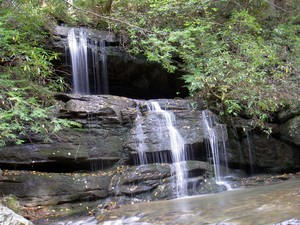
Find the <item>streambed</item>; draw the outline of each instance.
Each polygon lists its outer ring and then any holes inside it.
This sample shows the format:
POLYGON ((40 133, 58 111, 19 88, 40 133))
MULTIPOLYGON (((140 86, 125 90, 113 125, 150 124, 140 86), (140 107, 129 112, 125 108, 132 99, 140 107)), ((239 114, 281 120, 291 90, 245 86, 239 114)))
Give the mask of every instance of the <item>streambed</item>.
POLYGON ((166 225, 183 224, 195 225, 208 224, 255 225, 280 224, 280 222, 294 218, 294 222, 286 223, 287 224, 300 224, 300 179, 288 181, 278 184, 249 188, 243 188, 225 192, 200 196, 183 198, 174 200, 145 203, 124 206, 118 209, 113 210, 106 214, 105 216, 98 214, 98 218, 103 220, 101 224, 107 225, 110 224, 164 224, 166 225), (126 223, 130 218, 136 221, 133 223, 126 223))

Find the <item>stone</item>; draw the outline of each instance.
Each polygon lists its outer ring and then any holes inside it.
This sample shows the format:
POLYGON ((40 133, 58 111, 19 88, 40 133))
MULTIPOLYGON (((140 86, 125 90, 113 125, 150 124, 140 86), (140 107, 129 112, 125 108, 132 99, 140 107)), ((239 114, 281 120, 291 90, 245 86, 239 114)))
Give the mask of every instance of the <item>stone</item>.
MULTIPOLYGON (((105 42, 106 59, 107 63, 108 84, 109 94, 112 95, 124 96, 137 99, 152 99, 165 98, 184 97, 188 96, 188 90, 184 86, 184 80, 179 78, 183 75, 179 72, 173 73, 168 73, 160 64, 153 62, 149 62, 143 55, 132 57, 134 56, 128 54, 121 45, 119 41, 125 37, 120 37, 110 32, 81 28, 74 28, 77 34, 81 29, 87 34, 88 42, 88 51, 95 50, 94 43, 101 40, 105 42)), ((60 71, 63 67, 63 72, 58 75, 66 77, 67 80, 71 79, 65 75, 71 73, 70 66, 67 37, 70 27, 62 26, 57 26, 53 31, 53 37, 51 42, 49 48, 61 53, 61 58, 55 67, 58 67, 60 71)), ((98 54, 101 55, 100 48, 98 49, 98 54)))
POLYGON ((113 171, 109 172, 95 173, 75 173, 71 174, 65 173, 44 173, 32 171, 33 172, 19 171, 6 171, 3 176, 2 182, 0 184, 0 189, 2 194, 7 195, 12 194, 18 197, 21 205, 33 207, 34 206, 39 206, 56 205, 66 203, 82 201, 92 201, 108 197, 108 190, 111 179, 114 173, 113 171))
POLYGON ((280 126, 280 139, 287 143, 288 143, 295 146, 300 146, 300 115, 289 120, 280 126))
MULTIPOLYGON (((156 200, 176 198, 176 194, 172 185, 171 172, 171 165, 164 163, 166 164, 150 164, 138 166, 124 167, 120 167, 119 171, 112 178, 109 190, 111 196, 131 196, 144 201, 147 200, 156 200)), ((190 187, 189 194, 194 195, 198 191, 192 186, 197 182, 200 191, 202 187, 201 193, 210 193, 211 191, 216 192, 217 190, 215 182, 211 178, 213 174, 212 170, 213 170, 212 166, 207 162, 195 161, 187 161, 187 168, 190 179, 188 182, 190 187), (210 183, 205 181, 210 180, 210 183), (207 186, 207 188, 203 187, 207 186)))
POLYGON ((276 119, 281 123, 283 123, 291 119, 300 115, 300 101, 294 100, 290 106, 288 108, 284 109, 277 113, 276 119))
POLYGON ((8 208, 0 204, 0 224, 5 225, 33 225, 33 223, 27 220, 14 212, 8 208))
POLYGON ((258 132, 253 132, 251 136, 247 137, 242 137, 240 141, 236 141, 235 139, 229 139, 230 141, 228 150, 230 155, 228 163, 247 170, 250 174, 250 167, 257 171, 251 171, 254 172, 287 172, 292 170, 298 167, 298 157, 296 157, 295 149, 287 144, 275 138, 264 133, 258 132), (252 159, 252 166, 251 164, 250 159, 252 159))

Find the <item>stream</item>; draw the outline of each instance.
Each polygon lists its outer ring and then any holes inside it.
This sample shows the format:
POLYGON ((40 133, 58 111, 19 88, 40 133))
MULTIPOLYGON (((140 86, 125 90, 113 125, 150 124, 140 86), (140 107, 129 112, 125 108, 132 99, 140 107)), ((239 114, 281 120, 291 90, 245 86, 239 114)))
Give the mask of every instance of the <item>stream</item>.
POLYGON ((294 180, 282 182, 282 183, 250 188, 242 188, 220 193, 182 198, 172 200, 143 203, 123 206, 119 208, 96 215, 99 221, 88 218, 75 221, 52 223, 58 225, 90 225, 98 224, 105 225, 119 225, 123 224, 138 225, 156 225, 160 224, 169 225, 181 225, 185 224, 194 225, 210 224, 229 225, 265 225, 269 224, 284 225, 300 225, 300 179, 294 180))
MULTIPOLYGON (((298 180, 284 182, 279 184, 250 188, 245 188, 219 193, 178 199, 166 201, 155 202, 138 204, 126 206, 116 210, 111 211, 109 218, 117 217, 130 218, 136 216, 140 216, 138 222, 145 222, 151 224, 187 224, 191 225, 210 224, 217 224, 256 225, 276 224, 289 219, 300 219, 300 180, 298 180)), ((104 222, 105 225, 114 223, 104 222)), ((300 220, 296 223, 289 224, 300 224, 300 220)))

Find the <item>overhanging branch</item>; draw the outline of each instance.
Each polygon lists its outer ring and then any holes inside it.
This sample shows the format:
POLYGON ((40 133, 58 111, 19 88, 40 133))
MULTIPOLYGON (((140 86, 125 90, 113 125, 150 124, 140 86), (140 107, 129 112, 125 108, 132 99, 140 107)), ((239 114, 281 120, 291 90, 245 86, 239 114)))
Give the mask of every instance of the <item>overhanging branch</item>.
POLYGON ((111 17, 100 15, 91 11, 80 8, 76 6, 75 6, 67 1, 68 0, 63 0, 66 4, 73 8, 77 10, 82 11, 95 16, 100 18, 106 21, 111 21, 126 25, 137 29, 143 32, 144 33, 155 33, 155 32, 145 29, 136 25, 135 25, 123 20, 111 17))

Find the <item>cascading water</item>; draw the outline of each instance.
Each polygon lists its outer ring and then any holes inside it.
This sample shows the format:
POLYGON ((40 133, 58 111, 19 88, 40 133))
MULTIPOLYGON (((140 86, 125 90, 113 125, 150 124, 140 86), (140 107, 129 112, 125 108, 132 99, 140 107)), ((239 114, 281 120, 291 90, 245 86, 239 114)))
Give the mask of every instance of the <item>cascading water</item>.
POLYGON ((69 33, 68 34, 68 44, 70 51, 72 67, 73 88, 75 93, 84 94, 89 94, 89 89, 90 91, 89 84, 88 70, 87 51, 87 41, 86 34, 81 30, 79 33, 79 40, 77 40, 74 29, 70 29, 69 33))
POLYGON ((72 69, 73 89, 74 93, 79 94, 109 94, 108 83, 107 62, 107 58, 105 42, 104 40, 89 39, 87 34, 84 30, 80 29, 78 35, 76 35, 75 29, 73 28, 68 31, 68 45, 70 53, 71 59, 72 69))
POLYGON ((105 42, 104 40, 101 40, 100 43, 101 62, 101 81, 102 86, 101 84, 102 92, 100 93, 107 94, 109 93, 108 84, 108 80, 107 63, 107 56, 105 42))
POLYGON ((146 138, 144 133, 141 121, 141 113, 139 109, 137 108, 136 126, 135 132, 137 137, 137 141, 139 153, 139 163, 140 165, 144 165, 148 163, 147 157, 146 154, 147 147, 145 144, 145 138, 146 138))
MULTIPOLYGON (((177 197, 182 197, 187 196, 187 180, 188 178, 186 166, 185 148, 185 144, 183 139, 178 131, 175 127, 175 116, 170 111, 162 110, 158 102, 151 102, 149 107, 151 111, 163 117, 160 121, 160 123, 163 123, 166 127, 168 131, 170 140, 170 144, 172 157, 172 164, 171 169, 172 173, 175 178, 174 184, 176 188, 177 197)), ((163 125, 158 124, 162 127, 163 125)))
POLYGON ((253 144, 253 138, 251 130, 247 130, 249 129, 245 130, 247 141, 248 149, 249 159, 250 171, 250 175, 253 175, 254 173, 253 164, 254 166, 254 161, 253 157, 255 154, 255 150, 253 144))
POLYGON ((202 110, 202 122, 204 126, 205 134, 209 142, 209 147, 211 151, 211 156, 213 160, 215 178, 217 184, 226 186, 227 190, 231 189, 230 185, 223 180, 224 176, 228 175, 228 169, 227 156, 225 140, 225 135, 227 136, 226 128, 222 125, 217 123, 217 117, 209 111, 208 110, 204 110, 203 112, 202 110), (225 168, 225 172, 224 170, 223 168, 225 168))

